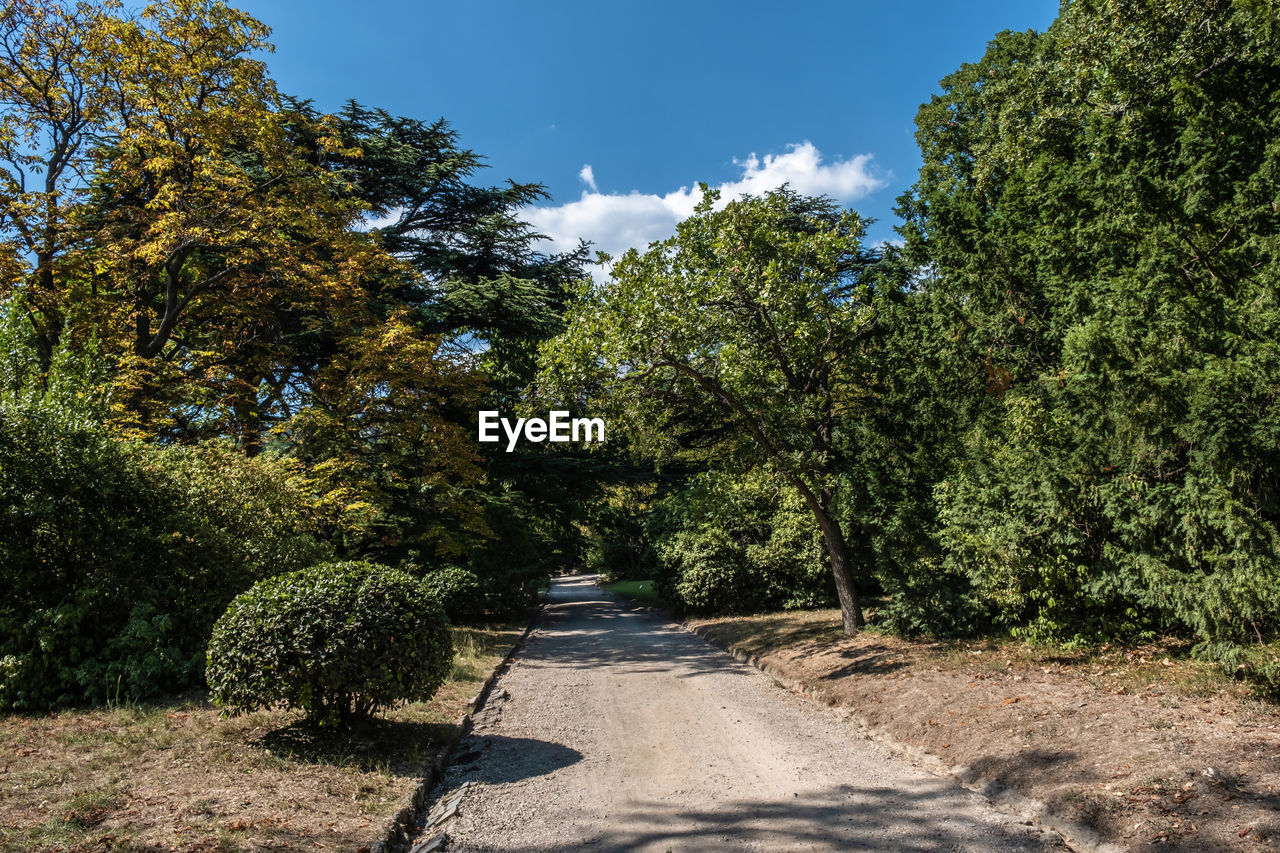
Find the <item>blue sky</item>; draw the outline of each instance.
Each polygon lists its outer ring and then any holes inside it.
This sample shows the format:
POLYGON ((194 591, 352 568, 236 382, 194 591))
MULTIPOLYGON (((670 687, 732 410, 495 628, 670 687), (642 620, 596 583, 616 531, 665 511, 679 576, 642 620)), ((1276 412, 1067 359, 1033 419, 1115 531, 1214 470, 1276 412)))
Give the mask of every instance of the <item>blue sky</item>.
POLYGON ((665 236, 691 207, 696 182, 754 193, 787 179, 801 191, 827 194, 877 220, 872 239, 892 238, 893 199, 911 184, 919 164, 913 121, 917 108, 961 62, 979 59, 988 40, 1001 29, 1044 29, 1057 13, 1058 0, 897 0, 893 2, 715 2, 692 0, 622 4, 602 2, 331 2, 327 0, 240 0, 237 4, 272 27, 277 50, 268 63, 283 92, 313 98, 320 108, 335 108, 349 98, 423 120, 445 117, 460 134, 462 144, 487 158, 486 183, 512 179, 544 183, 554 197, 528 218, 563 246, 581 236, 612 252, 665 236))

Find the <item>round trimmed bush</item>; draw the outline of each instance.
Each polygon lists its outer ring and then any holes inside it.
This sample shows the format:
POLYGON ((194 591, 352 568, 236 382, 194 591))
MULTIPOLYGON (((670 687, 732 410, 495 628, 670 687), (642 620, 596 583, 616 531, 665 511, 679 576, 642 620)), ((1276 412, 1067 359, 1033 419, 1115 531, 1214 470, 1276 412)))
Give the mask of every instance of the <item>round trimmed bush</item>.
POLYGON ((475 573, 467 569, 455 566, 445 566, 428 572, 423 578, 423 583, 428 592, 440 603, 451 621, 457 624, 471 623, 481 619, 485 613, 485 597, 480 579, 475 573))
POLYGON ((303 710, 313 723, 328 724, 368 715, 402 701, 428 700, 450 674, 453 660, 452 640, 445 614, 420 581, 397 569, 370 563, 336 561, 263 580, 234 600, 215 626, 208 649, 207 678, 214 701, 233 714, 277 706, 303 710))

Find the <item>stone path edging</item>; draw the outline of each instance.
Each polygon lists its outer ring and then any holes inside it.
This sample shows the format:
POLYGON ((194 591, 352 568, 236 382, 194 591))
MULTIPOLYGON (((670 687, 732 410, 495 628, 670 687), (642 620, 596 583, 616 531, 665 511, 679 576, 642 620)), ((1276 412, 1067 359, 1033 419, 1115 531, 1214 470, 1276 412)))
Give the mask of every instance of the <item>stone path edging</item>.
POLYGON ((425 853, 438 849, 443 841, 443 836, 425 837, 415 842, 411 836, 422 818, 431 816, 426 814, 430 792, 440 782, 449 766, 457 746, 471 729, 474 716, 483 708, 498 678, 508 667, 533 630, 545 606, 541 604, 532 615, 524 631, 493 669, 456 723, 457 733, 435 758, 426 776, 421 779, 411 795, 408 804, 399 810, 387 824, 374 842, 360 849, 360 853, 425 853))

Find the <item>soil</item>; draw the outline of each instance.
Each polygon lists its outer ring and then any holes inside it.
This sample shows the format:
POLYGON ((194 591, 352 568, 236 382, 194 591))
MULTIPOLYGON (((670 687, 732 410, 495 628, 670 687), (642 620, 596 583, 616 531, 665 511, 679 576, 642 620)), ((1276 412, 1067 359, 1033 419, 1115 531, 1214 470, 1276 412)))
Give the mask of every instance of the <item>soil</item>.
POLYGON ((1153 845, 1183 851, 1275 851, 1280 845, 1280 708, 1249 697, 1247 689, 1222 678, 1205 664, 1175 659, 1160 647, 1075 654, 1033 651, 1011 643, 944 644, 907 641, 867 632, 853 639, 841 638, 837 611, 690 621, 689 626, 722 647, 736 647, 787 680, 801 683, 818 700, 854 710, 864 724, 900 743, 933 754, 964 778, 1005 786, 1048 805, 1054 813, 1090 826, 1107 840, 1129 850, 1150 850, 1153 845))
POLYGON ((437 828, 448 834, 451 853, 603 850, 656 851, 757 850, 1047 851, 1063 849, 1057 838, 992 807, 987 800, 895 757, 838 713, 780 688, 770 678, 666 620, 617 601, 585 578, 558 579, 537 627, 500 681, 435 797, 447 806, 458 799, 457 814, 437 828))

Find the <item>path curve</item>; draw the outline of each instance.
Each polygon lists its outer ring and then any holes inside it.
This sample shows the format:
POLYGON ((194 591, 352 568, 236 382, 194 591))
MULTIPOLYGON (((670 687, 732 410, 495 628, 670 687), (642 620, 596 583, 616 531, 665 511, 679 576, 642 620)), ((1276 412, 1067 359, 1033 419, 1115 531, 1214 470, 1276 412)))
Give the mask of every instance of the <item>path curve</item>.
POLYGON ((470 781, 456 815, 448 824, 449 851, 519 853, 556 850, 643 851, 1033 851, 1064 850, 1061 842, 996 810, 983 798, 896 759, 831 710, 784 691, 769 678, 677 626, 612 599, 588 577, 555 580, 546 610, 510 669, 502 676, 437 793, 441 797, 470 781))

